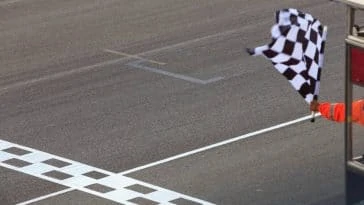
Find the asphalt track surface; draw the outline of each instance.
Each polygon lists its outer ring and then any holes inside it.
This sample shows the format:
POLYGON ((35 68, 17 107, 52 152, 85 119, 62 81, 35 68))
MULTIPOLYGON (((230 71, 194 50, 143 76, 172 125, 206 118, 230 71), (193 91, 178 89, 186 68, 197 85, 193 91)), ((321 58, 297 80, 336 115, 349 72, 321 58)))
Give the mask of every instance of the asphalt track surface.
MULTIPOLYGON (((345 6, 326 0, 198 0, 132 0, 74 0, 70 1, 50 0, 0 0, 0 204, 154 204, 158 202, 152 195, 162 198, 176 196, 174 200, 164 204, 182 204, 267 205, 301 204, 306 205, 344 204, 344 176, 343 159, 344 155, 343 126, 318 118, 314 124, 305 118, 309 113, 307 105, 282 76, 265 60, 248 56, 243 49, 267 43, 274 11, 281 8, 294 7, 310 13, 321 20, 329 29, 321 88, 321 99, 341 102, 344 98, 344 62, 345 6), (76 175, 82 168, 95 171, 76 175), (122 187, 125 182, 129 183, 127 191, 122 187), (109 186, 102 186, 106 181, 110 182, 109 186), (289 121, 288 126, 279 126, 289 121)), ((358 136, 355 147, 359 154, 363 139, 358 136)), ((360 135, 362 128, 355 128, 355 133, 360 135)), ((355 95, 362 95, 358 89, 355 95)))

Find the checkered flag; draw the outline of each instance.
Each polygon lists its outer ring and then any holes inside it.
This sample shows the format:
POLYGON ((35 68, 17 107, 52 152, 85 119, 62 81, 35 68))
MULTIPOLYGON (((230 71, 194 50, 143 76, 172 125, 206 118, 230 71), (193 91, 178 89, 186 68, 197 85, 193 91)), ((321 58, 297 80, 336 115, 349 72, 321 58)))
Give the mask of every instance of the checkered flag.
POLYGON ((271 60, 275 68, 287 78, 292 85, 303 97, 307 103, 311 103, 312 100, 317 100, 319 91, 321 70, 323 65, 324 55, 324 48, 327 31, 326 27, 323 27, 319 21, 311 16, 310 14, 304 13, 296 9, 290 8, 277 11, 276 14, 276 24, 271 28, 272 41, 270 44, 247 50, 249 54, 254 56, 258 55, 262 55, 271 60))

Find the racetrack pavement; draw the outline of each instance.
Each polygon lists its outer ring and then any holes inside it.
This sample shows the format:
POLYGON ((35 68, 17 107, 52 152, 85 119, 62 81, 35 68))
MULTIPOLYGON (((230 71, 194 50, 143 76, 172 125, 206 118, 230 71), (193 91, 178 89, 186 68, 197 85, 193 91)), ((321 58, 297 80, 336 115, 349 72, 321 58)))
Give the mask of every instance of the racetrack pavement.
MULTIPOLYGON (((31 0, 9 1, 0 1, 0 37, 2 44, 0 51, 0 166, 0 204, 185 204, 222 204, 226 205, 249 204, 302 204, 309 205, 344 204, 344 174, 343 161, 344 153, 343 126, 318 118, 314 124, 308 121, 308 106, 267 60, 247 56, 245 48, 268 43, 275 10, 288 7, 294 7, 312 14, 328 27, 328 36, 320 99, 341 102, 344 98, 344 65, 345 9, 343 5, 325 0, 300 1, 296 0, 240 0, 175 0, 137 0, 133 1, 113 0, 31 0), (274 127, 287 122, 292 122, 285 126, 274 127)), ((355 138, 357 151, 363 148, 361 138, 355 138)), ((360 136, 361 128, 356 128, 355 133, 360 136)), ((356 95, 363 95, 358 88, 356 95)))

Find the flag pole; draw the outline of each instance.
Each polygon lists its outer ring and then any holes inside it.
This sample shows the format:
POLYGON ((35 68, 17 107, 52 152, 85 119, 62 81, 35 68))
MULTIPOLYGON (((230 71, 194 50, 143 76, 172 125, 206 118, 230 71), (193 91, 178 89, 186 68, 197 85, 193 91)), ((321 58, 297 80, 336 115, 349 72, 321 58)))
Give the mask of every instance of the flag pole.
MULTIPOLYGON (((327 31, 328 29, 326 25, 323 27, 323 39, 326 39, 327 31)), ((313 110, 312 112, 312 116, 311 121, 313 124, 315 121, 315 112, 317 111, 313 110)), ((317 103, 318 97, 317 95, 316 99, 315 97, 311 103, 317 103)))
POLYGON ((311 122, 314 123, 315 121, 315 113, 316 112, 312 111, 312 115, 311 122))
POLYGON ((311 116, 312 114, 310 122, 311 121, 313 124, 315 121, 315 117, 316 111, 317 107, 316 109, 317 103, 317 97, 318 99, 317 95, 312 101, 310 104, 311 116))

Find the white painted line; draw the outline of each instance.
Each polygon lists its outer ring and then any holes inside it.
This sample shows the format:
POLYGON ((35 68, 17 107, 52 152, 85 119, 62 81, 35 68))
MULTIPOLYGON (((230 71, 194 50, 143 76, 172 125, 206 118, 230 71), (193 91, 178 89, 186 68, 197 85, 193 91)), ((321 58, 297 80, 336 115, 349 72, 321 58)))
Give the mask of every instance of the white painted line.
POLYGON ((160 187, 135 179, 91 166, 65 158, 57 156, 34 149, 6 141, 0 139, 0 166, 45 180, 68 187, 72 190, 78 190, 106 199, 127 205, 135 204, 130 201, 139 197, 151 200, 158 204, 172 204, 171 201, 181 198, 187 199, 203 205, 212 205, 212 203, 205 201, 160 187), (132 185, 144 186, 154 190, 152 194, 141 193, 127 188, 132 185), (12 147, 28 151, 29 153, 22 155, 10 154, 7 149, 12 147), (65 165, 60 167, 48 164, 50 160, 57 161, 65 165), (88 174, 97 172, 104 177, 101 178, 94 178, 88 174), (104 192, 91 188, 95 186, 102 187, 108 191, 104 192), (36 160, 36 156, 41 156, 41 160, 36 160))
POLYGON ((10 5, 11 4, 23 1, 25 0, 5 0, 0 2, 0 6, 10 5))
POLYGON ((69 188, 56 192, 46 195, 35 198, 27 201, 16 204, 17 205, 26 205, 36 202, 41 201, 45 199, 53 197, 59 195, 72 191, 76 190, 72 188, 69 188))
POLYGON ((127 53, 116 51, 108 49, 104 49, 104 52, 112 53, 114 54, 128 57, 142 60, 146 61, 160 65, 165 65, 166 63, 158 61, 152 60, 145 58, 142 57, 138 55, 127 54, 127 53))
POLYGON ((125 59, 126 58, 120 58, 112 60, 106 61, 92 65, 82 67, 75 69, 65 71, 53 74, 46 75, 41 77, 29 80, 23 81, 22 81, 8 85, 4 87, 0 87, 0 94, 10 89, 18 88, 24 86, 26 86, 45 81, 49 80, 53 80, 57 79, 70 75, 87 71, 94 69, 98 67, 114 64, 119 62, 125 59))
MULTIPOLYGON (((77 68, 70 70, 57 73, 43 76, 38 78, 22 81, 8 85, 4 87, 0 87, 0 95, 5 91, 11 89, 18 88, 24 86, 28 86, 37 83, 49 80, 52 80, 64 77, 70 75, 87 71, 100 67, 117 63, 128 58, 125 57, 114 60, 107 61, 83 67, 77 68)), ((197 38, 166 46, 147 51, 136 54, 133 56, 141 56, 160 52, 165 50, 174 49, 180 47, 186 46, 190 44, 197 43, 201 41, 208 40, 212 38, 217 38, 223 36, 229 35, 234 33, 238 33, 249 27, 257 26, 257 24, 249 24, 242 27, 238 29, 234 29, 197 38)), ((258 23, 258 25, 269 22, 270 21, 263 21, 258 23)))
POLYGON ((174 73, 159 69, 147 66, 140 64, 140 63, 144 62, 144 60, 141 60, 133 62, 126 64, 135 68, 142 69, 147 71, 164 75, 175 78, 183 80, 190 82, 199 84, 203 84, 203 85, 211 83, 216 82, 223 79, 223 77, 217 77, 206 80, 203 80, 180 74, 174 73))
MULTIPOLYGON (((308 115, 294 120, 283 123, 267 128, 256 131, 249 133, 233 138, 213 144, 193 150, 173 156, 165 159, 161 160, 148 164, 131 169, 121 172, 118 174, 125 175, 145 169, 162 164, 186 157, 192 155, 212 149, 226 145, 244 139, 251 137, 269 132, 275 130, 295 124, 304 121, 310 120, 312 117, 312 115, 308 115)), ((317 112, 315 116, 316 118, 320 116, 322 116, 318 113, 317 112)))
MULTIPOLYGON (((0 88, 0 95, 6 91, 10 89, 18 88, 23 86, 27 86, 45 81, 52 80, 64 77, 70 75, 87 71, 100 67, 117 63, 122 61, 126 59, 126 57, 117 59, 114 60, 106 61, 92 65, 87 66, 74 69, 53 74, 43 76, 38 78, 22 81, 1 87, 0 88)), ((262 25, 267 23, 271 21, 265 20, 267 21, 262 21, 257 24, 251 24, 242 26, 241 28, 228 30, 223 32, 213 34, 197 38, 166 46, 139 53, 133 55, 139 56, 151 54, 156 53, 167 50, 174 49, 179 47, 183 47, 188 45, 215 38, 219 38, 223 36, 230 35, 236 33, 240 33, 246 29, 250 27, 255 27, 258 25, 262 25)), ((220 80, 218 79, 213 79, 213 81, 220 80)), ((329 46, 327 50, 331 49, 329 46)))

